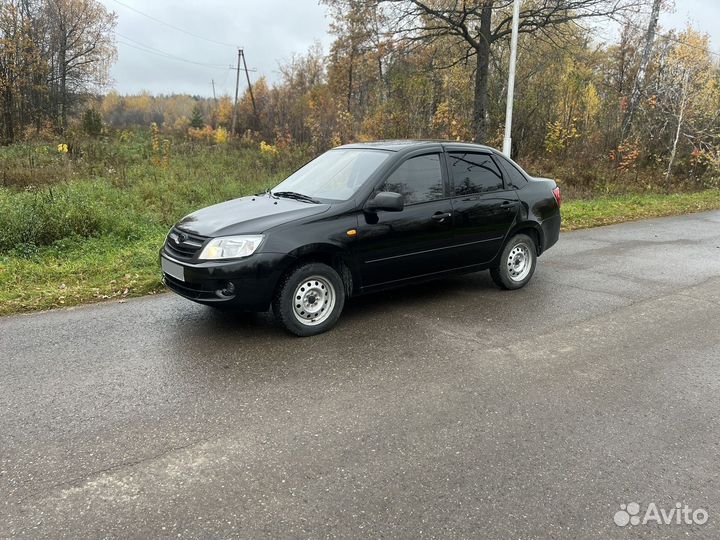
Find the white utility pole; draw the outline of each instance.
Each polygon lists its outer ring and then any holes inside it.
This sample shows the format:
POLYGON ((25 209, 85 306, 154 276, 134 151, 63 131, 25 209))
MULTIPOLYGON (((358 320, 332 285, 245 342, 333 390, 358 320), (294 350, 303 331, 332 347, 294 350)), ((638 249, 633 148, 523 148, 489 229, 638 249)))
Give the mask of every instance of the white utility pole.
POLYGON ((510 58, 507 97, 505 127, 503 146, 503 152, 507 157, 511 157, 511 135, 514 91, 515 73, 517 49, 518 33, 520 5, 521 0, 514 0, 513 11, 510 58))

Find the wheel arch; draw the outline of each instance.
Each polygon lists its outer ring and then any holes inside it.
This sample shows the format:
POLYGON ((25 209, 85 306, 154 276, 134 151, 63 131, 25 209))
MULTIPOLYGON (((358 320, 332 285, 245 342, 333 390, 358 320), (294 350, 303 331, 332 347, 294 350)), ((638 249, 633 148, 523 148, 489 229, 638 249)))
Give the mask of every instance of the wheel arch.
POLYGON ((286 265, 281 274, 280 280, 288 273, 300 265, 312 262, 318 262, 326 264, 337 271, 343 282, 347 296, 353 295, 359 287, 359 275, 352 259, 345 249, 340 246, 327 243, 315 243, 299 247, 288 254, 293 258, 290 264, 286 265))
POLYGON ((542 228, 539 223, 531 221, 525 221, 516 224, 510 231, 506 238, 506 243, 514 236, 518 234, 526 234, 532 239, 535 244, 536 249, 536 253, 538 256, 542 254, 544 242, 544 234, 542 228))

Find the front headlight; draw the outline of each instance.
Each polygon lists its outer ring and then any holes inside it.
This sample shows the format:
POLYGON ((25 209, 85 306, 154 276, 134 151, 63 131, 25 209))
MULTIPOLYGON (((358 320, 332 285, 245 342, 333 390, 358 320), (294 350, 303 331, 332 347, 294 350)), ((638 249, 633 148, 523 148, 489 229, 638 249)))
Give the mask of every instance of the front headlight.
POLYGON ((199 257, 200 260, 211 260, 237 258, 247 257, 256 251, 263 239, 263 235, 245 235, 241 236, 236 236, 220 237, 212 239, 208 243, 203 249, 199 257))

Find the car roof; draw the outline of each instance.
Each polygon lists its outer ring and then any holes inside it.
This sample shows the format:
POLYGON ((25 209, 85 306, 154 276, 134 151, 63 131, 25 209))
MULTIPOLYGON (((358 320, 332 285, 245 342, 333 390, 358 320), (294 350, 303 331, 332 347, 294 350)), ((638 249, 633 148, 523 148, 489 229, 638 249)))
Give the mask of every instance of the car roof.
POLYGON ((450 146, 454 149, 480 150, 496 152, 496 150, 490 147, 473 143, 460 142, 448 140, 381 140, 375 141, 352 143, 336 147, 339 148, 365 148, 383 150, 396 152, 413 149, 420 149, 425 146, 431 147, 440 144, 444 146, 450 146))

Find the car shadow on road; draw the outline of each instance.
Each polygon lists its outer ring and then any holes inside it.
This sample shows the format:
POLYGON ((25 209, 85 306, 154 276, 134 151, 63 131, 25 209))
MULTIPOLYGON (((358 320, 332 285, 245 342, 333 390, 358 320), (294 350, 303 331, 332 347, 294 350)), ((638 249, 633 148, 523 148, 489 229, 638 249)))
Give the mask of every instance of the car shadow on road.
POLYGON ((460 295, 469 294, 497 293, 497 289, 492 282, 488 272, 475 273, 444 278, 373 293, 352 298, 346 304, 342 319, 363 318, 368 315, 373 316, 398 307, 421 310, 432 309, 436 302, 445 302, 460 295))
POLYGON ((235 379, 239 377, 262 381, 270 377, 311 377, 328 369, 335 370, 340 368, 368 370, 391 361, 403 362, 401 355, 392 355, 393 359, 383 353, 404 342, 407 347, 428 337, 425 332, 417 336, 407 323, 426 317, 433 320, 447 311, 466 312, 469 302, 486 300, 494 306, 502 294, 493 284, 487 272, 446 278, 353 298, 348 301, 337 326, 329 332, 309 338, 299 338, 289 334, 276 324, 271 312, 259 313, 225 312, 199 305, 183 310, 173 321, 166 343, 179 369, 178 374, 194 373, 199 369, 207 376, 235 379), (351 350, 370 351, 369 354, 350 354, 351 350))
MULTIPOLYGON (((438 301, 443 302, 469 294, 478 295, 490 294, 494 295, 499 293, 487 271, 445 278, 355 297, 347 300, 337 328, 342 329, 352 325, 365 325, 373 318, 396 309, 425 311, 435 308, 438 301)), ((235 336, 239 333, 245 337, 260 340, 283 336, 296 340, 274 322, 272 312, 258 313, 248 313, 232 311, 224 311, 201 307, 195 318, 196 327, 201 335, 207 335, 208 330, 222 337, 235 336)))

